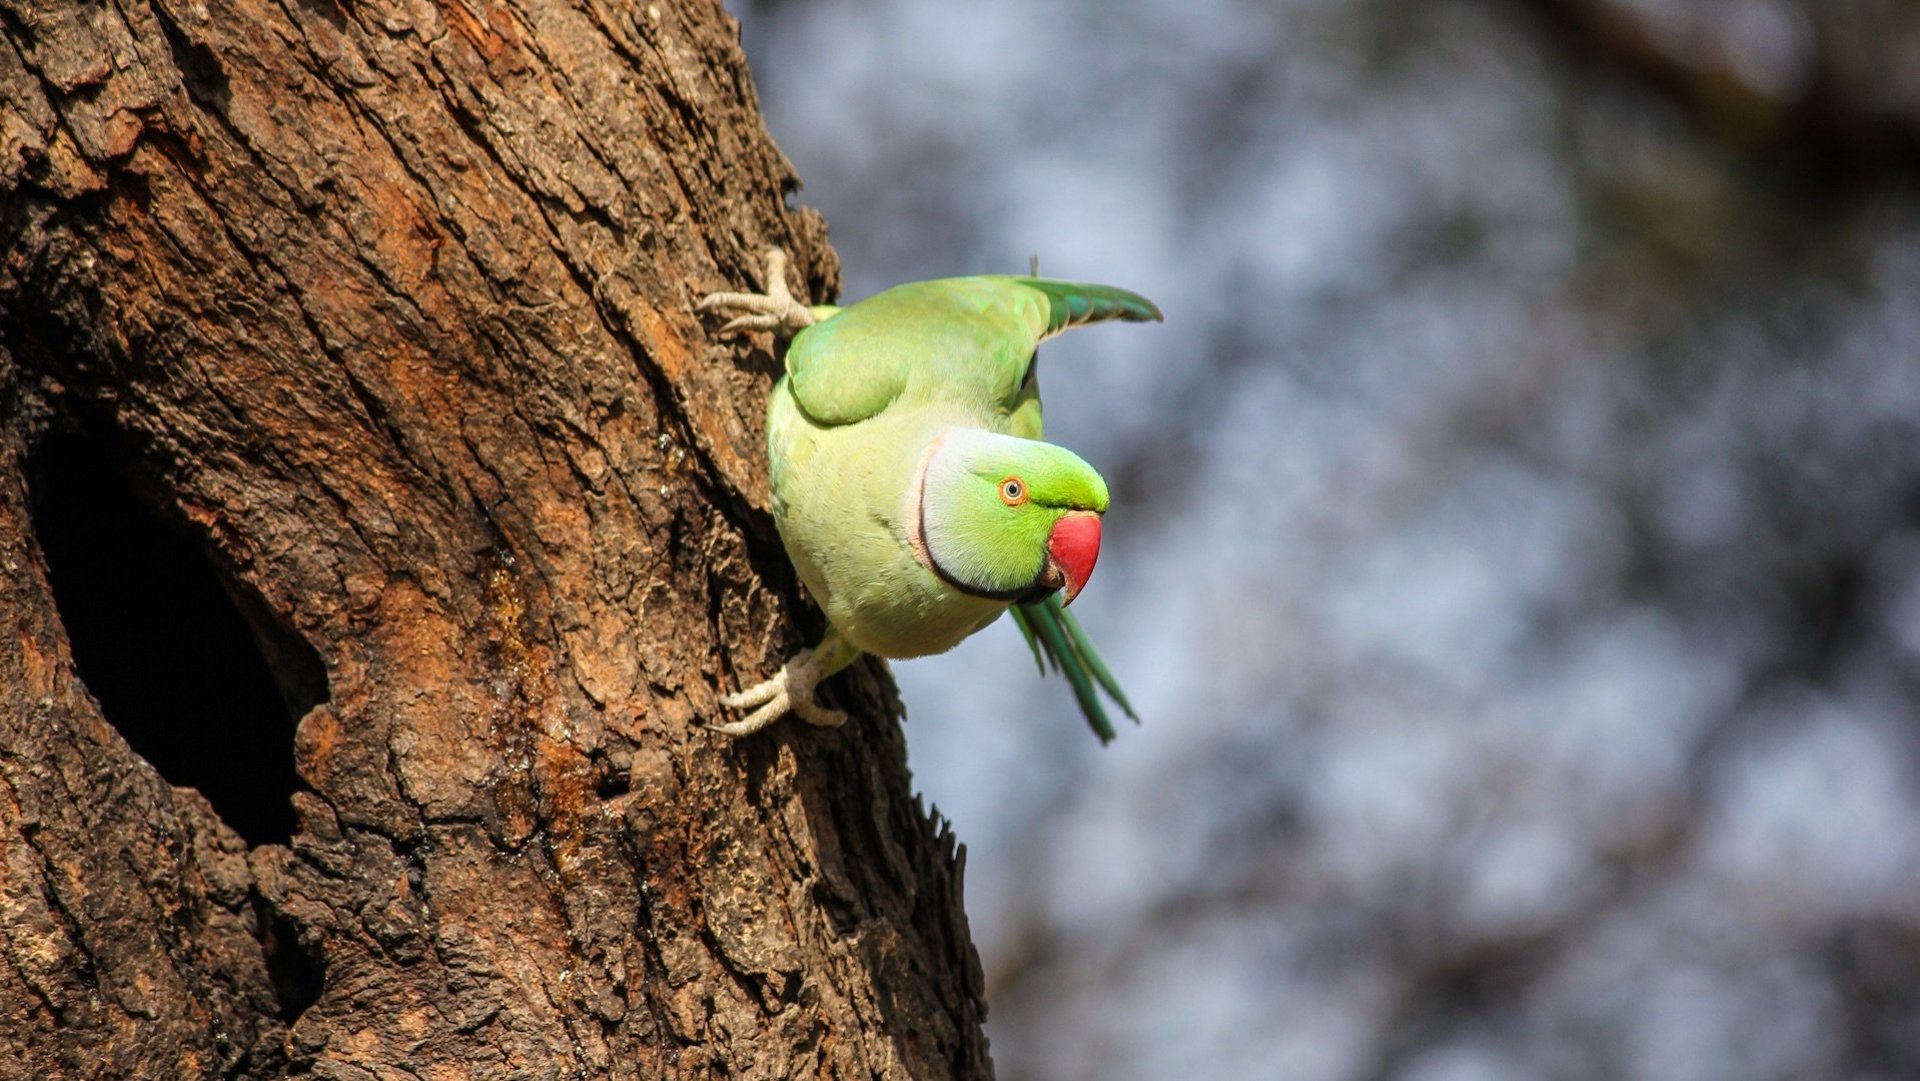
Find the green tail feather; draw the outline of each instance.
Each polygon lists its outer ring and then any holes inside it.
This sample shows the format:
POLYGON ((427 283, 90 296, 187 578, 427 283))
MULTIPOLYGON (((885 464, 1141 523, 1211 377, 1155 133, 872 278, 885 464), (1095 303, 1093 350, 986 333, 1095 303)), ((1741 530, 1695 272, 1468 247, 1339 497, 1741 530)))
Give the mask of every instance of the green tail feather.
POLYGON ((1044 278, 1019 278, 1015 280, 1046 295, 1050 306, 1048 326, 1043 338, 1054 336, 1073 327, 1114 320, 1141 322, 1163 320, 1162 313, 1152 302, 1133 292, 1109 286, 1062 281, 1044 278))
POLYGON ((1014 619, 1044 675, 1047 664, 1065 675, 1090 726, 1104 745, 1115 738, 1116 732, 1096 692, 1095 684, 1131 718, 1138 722, 1137 716, 1109 670, 1074 616, 1064 608, 1058 594, 1033 604, 1017 605, 1012 608, 1014 619))

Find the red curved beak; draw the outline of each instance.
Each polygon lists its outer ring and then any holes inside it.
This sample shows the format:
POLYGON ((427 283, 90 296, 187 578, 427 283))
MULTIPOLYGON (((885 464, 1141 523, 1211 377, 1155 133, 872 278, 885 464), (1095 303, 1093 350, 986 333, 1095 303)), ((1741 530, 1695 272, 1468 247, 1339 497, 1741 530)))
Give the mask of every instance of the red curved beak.
POLYGON ((1064 592, 1063 603, 1070 604, 1084 587, 1092 573, 1098 557, 1101 534, 1101 519, 1097 513, 1077 510, 1064 516, 1055 524, 1048 541, 1049 567, 1058 573, 1064 592))

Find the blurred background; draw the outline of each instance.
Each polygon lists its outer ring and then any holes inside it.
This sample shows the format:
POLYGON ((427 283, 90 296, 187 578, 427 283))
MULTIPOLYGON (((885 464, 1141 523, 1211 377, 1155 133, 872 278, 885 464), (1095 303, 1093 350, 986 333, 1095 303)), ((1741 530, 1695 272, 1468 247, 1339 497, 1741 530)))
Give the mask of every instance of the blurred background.
POLYGON ((1920 6, 1905 0, 1066 0, 734 1, 769 125, 831 223, 851 299, 911 278, 1024 269, 1133 287, 1160 302, 1167 323, 1079 331, 1042 350, 1049 436, 1100 466, 1115 491, 1100 570, 1076 607, 1126 685, 1144 721, 1101 750, 1059 680, 1041 681, 1010 623, 938 659, 897 664, 916 783, 968 843, 967 906, 990 986, 992 1048, 1002 1079, 1920 1078, 1920 123, 1920 6))

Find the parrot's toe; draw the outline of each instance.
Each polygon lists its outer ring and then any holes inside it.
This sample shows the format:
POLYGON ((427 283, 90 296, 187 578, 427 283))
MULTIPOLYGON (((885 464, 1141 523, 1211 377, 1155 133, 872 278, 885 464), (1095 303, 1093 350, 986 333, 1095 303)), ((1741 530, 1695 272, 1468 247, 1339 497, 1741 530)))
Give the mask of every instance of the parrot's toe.
MULTIPOLYGON (((755 733, 771 724, 789 711, 790 701, 786 693, 782 690, 743 719, 736 721, 706 725, 711 730, 736 739, 755 733)), ((737 695, 729 698, 741 697, 737 695)))
POLYGON ((845 711, 820 705, 816 700, 809 696, 803 699, 795 699, 791 701, 791 708, 802 720, 810 724, 823 727, 838 727, 846 723, 848 716, 845 711))
POLYGON ((744 709, 760 706, 786 694, 787 688, 784 668, 782 673, 757 685, 743 689, 735 693, 719 696, 718 701, 722 706, 732 709, 744 709))
POLYGON ((845 713, 818 705, 814 700, 814 689, 822 676, 812 650, 805 650, 792 657, 775 676, 758 684, 718 698, 721 705, 731 709, 753 709, 748 716, 738 721, 707 725, 710 729, 737 738, 760 730, 792 711, 813 725, 836 726, 845 722, 845 713))
POLYGON ((731 709, 752 709, 749 715, 737 721, 706 725, 712 730, 736 738, 757 732, 791 711, 811 725, 837 728, 849 719, 844 711, 822 705, 815 700, 815 689, 821 681, 844 668, 860 653, 831 631, 816 648, 799 652, 789 659, 775 676, 758 684, 717 698, 721 705, 731 709))
POLYGON ((766 294, 719 292, 704 297, 696 306, 696 311, 736 314, 734 318, 720 328, 720 333, 754 330, 795 332, 813 324, 816 318, 811 310, 792 296, 785 277, 787 258, 783 251, 777 248, 769 251, 767 258, 766 294))

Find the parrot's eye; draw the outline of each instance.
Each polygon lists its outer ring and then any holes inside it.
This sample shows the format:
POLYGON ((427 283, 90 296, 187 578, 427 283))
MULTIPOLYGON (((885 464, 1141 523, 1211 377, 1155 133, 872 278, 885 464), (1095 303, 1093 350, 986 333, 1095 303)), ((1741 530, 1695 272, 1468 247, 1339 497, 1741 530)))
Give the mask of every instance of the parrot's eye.
POLYGON ((1026 502, 1028 497, 1027 491, 1023 482, 1018 477, 1009 477, 1002 481, 999 487, 999 493, 1002 500, 1009 506, 1017 506, 1026 502))

